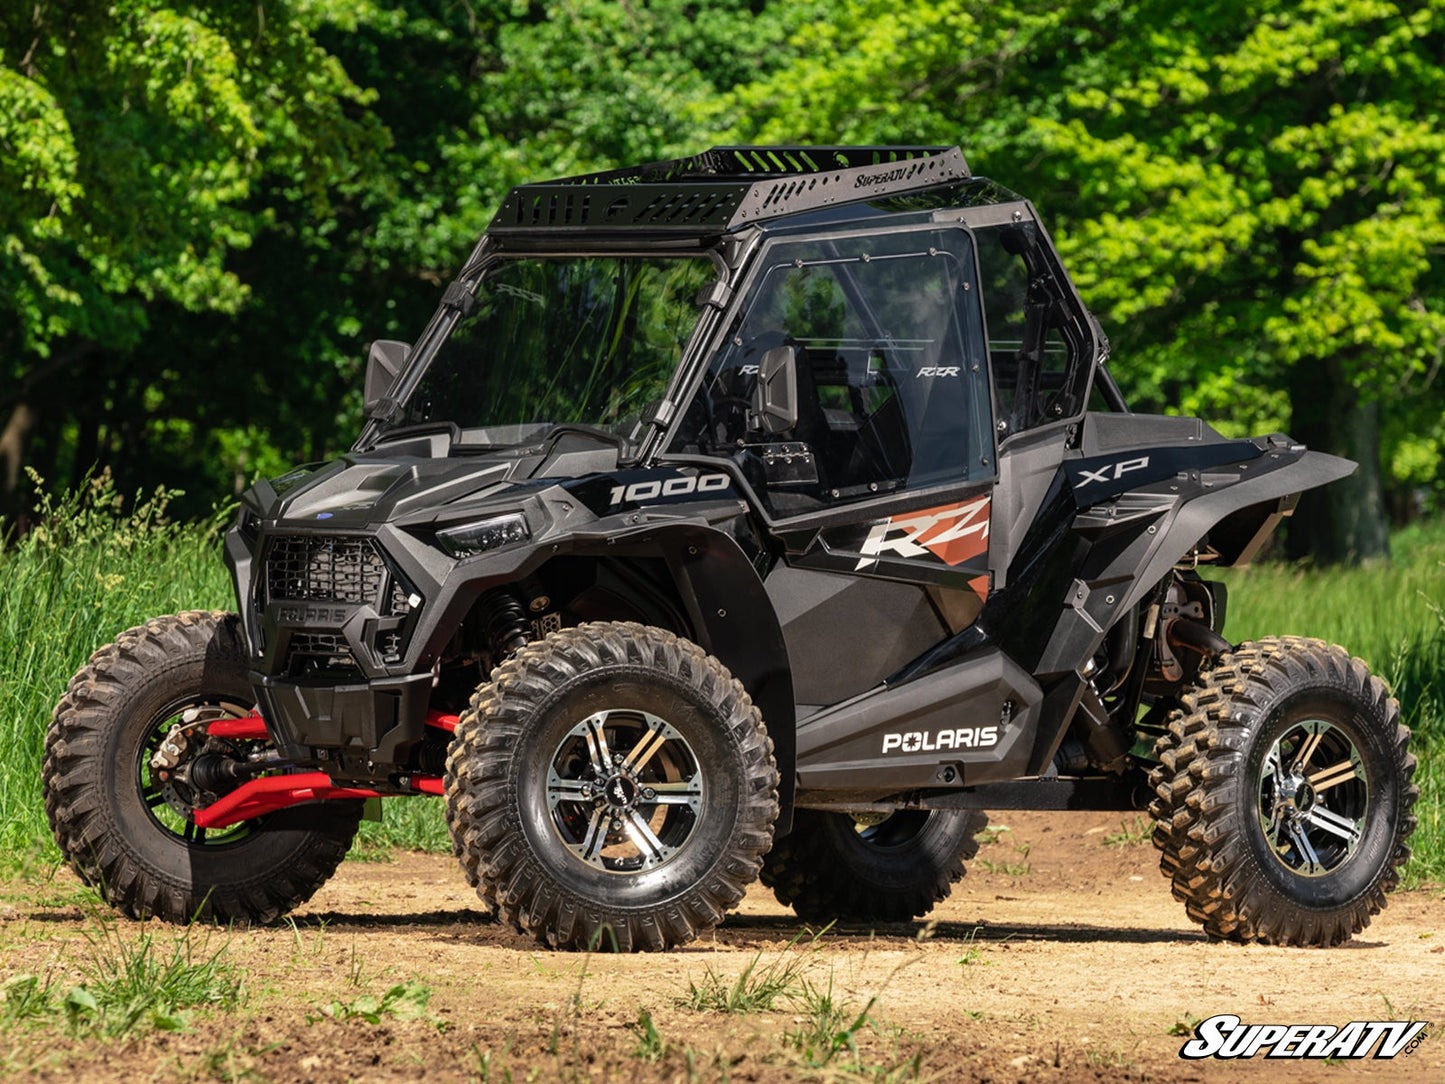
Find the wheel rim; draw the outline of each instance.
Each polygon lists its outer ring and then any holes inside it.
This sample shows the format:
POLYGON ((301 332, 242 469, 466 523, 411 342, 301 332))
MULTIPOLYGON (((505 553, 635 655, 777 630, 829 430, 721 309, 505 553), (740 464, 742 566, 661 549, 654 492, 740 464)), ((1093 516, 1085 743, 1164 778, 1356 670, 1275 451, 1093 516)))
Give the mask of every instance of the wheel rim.
POLYGON ((572 727, 560 741, 549 763, 545 794, 552 826, 565 847, 577 860, 594 869, 621 874, 654 869, 674 859, 693 836, 701 821, 708 795, 696 755, 684 736, 659 716, 633 709, 611 709, 593 713, 572 727))
POLYGON ((911 844, 929 823, 932 814, 927 811, 904 810, 895 812, 880 819, 868 818, 854 818, 854 825, 859 839, 874 848, 883 849, 900 848, 911 844))
POLYGON ((1354 854, 1363 836, 1368 805, 1368 784, 1359 751, 1344 730, 1324 720, 1311 719, 1290 726, 1272 746, 1264 760, 1258 791, 1260 825, 1274 858, 1294 874, 1309 877, 1324 877, 1341 867, 1354 854))
MULTIPOLYGON (((249 706, 234 701, 187 698, 169 705, 152 720, 137 751, 134 777, 138 796, 151 821, 164 832, 178 841, 192 846, 221 847, 239 842, 252 834, 262 818, 240 822, 222 829, 209 830, 195 824, 190 818, 191 812, 210 803, 185 779, 172 771, 165 779, 151 762, 163 743, 179 726, 193 742, 200 738, 205 752, 226 751, 234 756, 238 742, 209 738, 205 731, 207 724, 223 719, 241 718, 251 712, 249 706)), ((182 763, 193 762, 198 754, 189 749, 182 763)))

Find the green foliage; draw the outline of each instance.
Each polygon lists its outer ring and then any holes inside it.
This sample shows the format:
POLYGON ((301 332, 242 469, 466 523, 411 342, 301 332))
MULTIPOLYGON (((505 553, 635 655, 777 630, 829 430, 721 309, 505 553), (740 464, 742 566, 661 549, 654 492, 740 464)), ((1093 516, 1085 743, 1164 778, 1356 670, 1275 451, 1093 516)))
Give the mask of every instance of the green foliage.
POLYGON ((1131 822, 1120 820, 1120 830, 1106 835, 1103 842, 1106 847, 1120 848, 1141 846, 1151 840, 1154 825, 1145 818, 1136 815, 1131 822))
POLYGON ((420 796, 382 801, 382 822, 364 821, 348 856, 364 861, 385 859, 393 848, 419 850, 437 854, 450 853, 452 845, 445 821, 442 802, 433 798, 420 796))
POLYGON ((635 1035, 636 1043, 631 1056, 647 1062, 657 1062, 667 1054, 668 1045, 659 1032, 649 1010, 645 1007, 639 1007, 637 1022, 625 1026, 635 1035))
POLYGON ((440 1026, 440 1022, 427 1010, 431 994, 430 988, 416 981, 394 984, 380 995, 364 994, 348 1002, 333 1000, 321 1008, 322 1015, 338 1021, 359 1020, 372 1025, 380 1024, 386 1016, 400 1020, 424 1020, 440 1026))
POLYGON ((1115 369, 1138 408, 1203 414, 1231 434, 1288 429, 1323 447, 1345 447, 1344 430, 1307 433, 1309 410, 1378 399, 1382 415, 1356 454, 1381 460, 1396 515, 1445 497, 1440 246, 1445 241, 1442 0, 1176 5, 1153 0, 853 1, 671 0, 440 4, 417 0, 299 0, 267 5, 132 0, 107 6, 14 5, 0 16, 0 250, 0 365, 5 366, 0 463, 12 477, 21 459, 72 483, 97 461, 110 462, 122 480, 185 486, 192 514, 255 478, 344 448, 359 423, 359 381, 365 340, 413 337, 510 184, 691 152, 714 142, 962 142, 975 167, 1034 197, 1055 229, 1071 272, 1115 341, 1115 369))
POLYGON ((188 1025, 188 1009, 231 1010, 240 1004, 244 995, 240 972, 226 960, 227 940, 211 950, 212 932, 193 927, 161 937, 148 928, 131 937, 122 934, 115 920, 98 913, 85 935, 88 951, 80 967, 83 981, 59 994, 50 981, 28 973, 15 976, 0 986, 0 1019, 10 1025, 62 1024, 71 1034, 119 1037, 143 1029, 178 1030, 188 1025))
POLYGON ((1234 434, 1288 430, 1327 450, 1383 461, 1400 510, 1411 487, 1440 486, 1442 388, 1435 378, 1445 353, 1442 186, 1445 176, 1441 3, 1179 3, 1076 0, 988 4, 950 0, 908 5, 856 0, 801 27, 789 42, 800 57, 774 74, 721 96, 708 117, 727 123, 738 140, 959 141, 976 169, 1030 195, 1048 218, 1072 276, 1115 344, 1114 370, 1137 409, 1201 414, 1234 434), (1355 447, 1332 413, 1336 403, 1381 402, 1382 426, 1355 447))
POLYGON ((348 119, 343 105, 367 100, 334 59, 318 50, 301 24, 242 3, 164 4, 132 0, 108 6, 11 5, 0 20, 0 136, 17 149, 1 159, 5 192, 19 194, 0 202, 0 284, 17 320, 7 354, 51 356, 55 342, 66 337, 133 347, 147 325, 147 306, 161 299, 192 311, 236 312, 247 296, 247 286, 226 263, 231 252, 247 247, 272 212, 247 202, 268 171, 285 171, 296 198, 311 198, 328 210, 324 192, 377 146, 377 128, 348 119))
MULTIPOLYGON (((702 982, 689 980, 688 995, 679 1002, 692 1010, 732 1014, 741 1014, 770 1011, 779 1001, 796 1000, 805 994, 804 973, 811 963, 811 953, 795 951, 806 931, 801 931, 773 958, 764 963, 761 949, 737 976, 731 979, 718 971, 710 963, 705 965, 702 982)), ((811 936, 809 948, 815 948, 825 930, 811 936)))
POLYGON ((833 975, 830 971, 826 984, 812 982, 803 977, 794 1007, 801 1017, 801 1025, 788 1033, 787 1038, 809 1068, 820 1068, 831 1064, 840 1054, 849 1053, 855 1063, 860 1060, 857 1039, 858 1031, 871 1022, 870 1014, 876 1003, 876 997, 870 998, 861 1010, 856 1010, 835 992, 833 975))

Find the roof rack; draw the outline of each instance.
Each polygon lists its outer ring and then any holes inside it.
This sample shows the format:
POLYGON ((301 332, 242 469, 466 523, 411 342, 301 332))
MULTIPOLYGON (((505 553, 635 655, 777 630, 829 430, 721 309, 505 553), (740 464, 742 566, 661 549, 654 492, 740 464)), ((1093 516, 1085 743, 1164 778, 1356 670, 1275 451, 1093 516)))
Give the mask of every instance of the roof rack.
POLYGON ((842 203, 904 193, 969 179, 971 174, 960 148, 939 146, 814 147, 768 146, 714 147, 691 157, 519 186, 510 190, 488 231, 501 234, 539 229, 622 230, 633 228, 682 232, 723 231, 793 213, 842 203))

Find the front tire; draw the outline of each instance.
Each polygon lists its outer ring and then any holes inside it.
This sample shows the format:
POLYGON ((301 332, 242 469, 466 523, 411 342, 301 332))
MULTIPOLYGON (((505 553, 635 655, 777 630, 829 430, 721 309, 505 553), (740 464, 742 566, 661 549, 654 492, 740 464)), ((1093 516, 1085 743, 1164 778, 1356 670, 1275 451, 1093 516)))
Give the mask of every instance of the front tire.
POLYGON ((95 653, 73 679, 56 709, 46 739, 42 771, 46 814, 58 845, 77 874, 109 903, 133 918, 158 917, 170 922, 269 923, 306 900, 328 879, 344 856, 359 825, 362 802, 337 801, 280 810, 228 828, 206 832, 187 819, 196 794, 181 782, 161 778, 151 763, 158 747, 179 728, 195 748, 227 744, 206 736, 206 722, 245 715, 255 706, 238 615, 215 612, 189 612, 155 619, 125 632, 95 653))
POLYGON ((1155 749, 1160 762, 1150 779, 1156 798, 1151 805, 1162 868, 1190 916, 1216 939, 1298 946, 1333 946, 1360 932, 1383 907, 1411 852, 1406 841, 1415 827, 1415 759, 1408 751, 1409 730, 1399 723, 1399 709, 1382 682, 1342 648, 1297 636, 1249 642, 1227 654, 1187 692, 1155 749))
POLYGON ((965 863, 977 854, 977 834, 987 826, 987 814, 970 810, 898 811, 875 823, 861 823, 847 814, 799 809, 790 833, 778 840, 763 862, 762 881, 805 922, 900 922, 922 917, 948 896, 953 885, 965 875, 965 863))
POLYGON ((662 949, 691 940, 717 924, 755 878, 778 812, 778 774, 761 717, 737 679, 698 646, 656 627, 612 622, 587 624, 554 633, 519 650, 478 690, 458 725, 446 766, 447 818, 464 870, 503 918, 545 944, 564 949, 662 949))

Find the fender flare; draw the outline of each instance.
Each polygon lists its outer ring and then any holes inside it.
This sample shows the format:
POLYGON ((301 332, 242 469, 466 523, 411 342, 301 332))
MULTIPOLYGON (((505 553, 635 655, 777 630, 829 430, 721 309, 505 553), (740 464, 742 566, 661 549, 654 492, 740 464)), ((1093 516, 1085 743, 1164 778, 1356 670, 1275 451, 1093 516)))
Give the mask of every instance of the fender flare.
POLYGON ((1204 494, 1182 504, 1159 532, 1159 537, 1128 591, 1118 612, 1123 612, 1136 604, 1217 524, 1234 512, 1273 500, 1278 500, 1350 476, 1358 466, 1352 461, 1317 451, 1305 451, 1298 460, 1253 478, 1242 480, 1222 490, 1204 494))
MULTIPOLYGON (((668 568, 697 643, 716 658, 741 682, 760 712, 772 744, 778 770, 780 810, 774 833, 778 837, 790 830, 796 781, 796 718, 790 662, 780 623, 755 567, 734 539, 726 532, 696 520, 667 524, 650 523, 628 535, 608 537, 606 551, 611 556, 662 556, 668 568)), ((571 552, 589 552, 585 544, 571 552)))
POLYGON ((779 774, 780 810, 774 833, 778 837, 790 831, 796 778, 796 719, 790 662, 781 627, 756 569, 731 536, 712 528, 680 525, 654 533, 701 646, 719 659, 743 685, 760 711, 773 747, 779 774))

